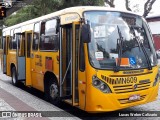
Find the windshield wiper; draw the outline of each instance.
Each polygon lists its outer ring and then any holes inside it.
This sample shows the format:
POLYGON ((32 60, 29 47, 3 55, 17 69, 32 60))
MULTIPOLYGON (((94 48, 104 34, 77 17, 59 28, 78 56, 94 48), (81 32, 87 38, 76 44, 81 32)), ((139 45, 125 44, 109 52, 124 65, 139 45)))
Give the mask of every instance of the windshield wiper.
POLYGON ((131 27, 133 30, 133 34, 138 44, 139 48, 142 48, 142 50, 146 58, 148 66, 148 70, 152 70, 151 62, 147 53, 145 49, 143 44, 138 36, 136 36, 135 32, 133 27, 131 27))
POLYGON ((132 32, 135 38, 139 48, 139 52, 141 50, 140 47, 141 49, 140 45, 140 41, 137 39, 136 38, 135 32, 133 26, 131 26, 131 28, 133 32, 132 32))
POLYGON ((119 38, 117 40, 117 44, 118 54, 118 58, 116 66, 114 69, 114 72, 119 72, 121 60, 122 53, 123 39, 122 34, 120 30, 118 24, 117 27, 119 38))

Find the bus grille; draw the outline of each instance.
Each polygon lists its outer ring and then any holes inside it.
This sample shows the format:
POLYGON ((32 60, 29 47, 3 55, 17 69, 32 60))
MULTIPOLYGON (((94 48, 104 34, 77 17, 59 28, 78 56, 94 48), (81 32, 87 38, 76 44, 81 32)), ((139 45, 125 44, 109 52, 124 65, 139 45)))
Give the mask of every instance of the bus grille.
POLYGON ((114 92, 118 94, 132 92, 144 90, 146 90, 150 88, 151 82, 147 82, 145 83, 140 83, 136 84, 137 86, 137 88, 135 89, 133 89, 133 84, 131 85, 126 85, 116 86, 118 85, 114 86, 113 85, 114 92))
POLYGON ((122 99, 118 99, 120 103, 120 104, 124 104, 131 103, 144 100, 146 96, 147 95, 143 95, 139 97, 141 98, 137 100, 130 101, 129 98, 122 99))

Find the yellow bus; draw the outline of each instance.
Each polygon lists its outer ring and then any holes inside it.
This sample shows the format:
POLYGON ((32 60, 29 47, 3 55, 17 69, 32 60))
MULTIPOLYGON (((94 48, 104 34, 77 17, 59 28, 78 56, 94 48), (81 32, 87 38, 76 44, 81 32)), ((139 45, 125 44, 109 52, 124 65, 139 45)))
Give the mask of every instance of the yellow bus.
POLYGON ((113 111, 150 102, 156 100, 158 93, 159 82, 158 77, 158 72, 157 59, 151 34, 147 24, 143 17, 140 16, 131 12, 123 11, 101 7, 82 6, 76 7, 68 8, 37 18, 28 21, 3 29, 3 48, 4 52, 3 57, 3 73, 4 73, 12 77, 12 82, 15 86, 19 82, 23 82, 27 86, 35 88, 45 93, 47 99, 49 99, 52 103, 57 104, 60 99, 87 112, 98 112, 113 111))

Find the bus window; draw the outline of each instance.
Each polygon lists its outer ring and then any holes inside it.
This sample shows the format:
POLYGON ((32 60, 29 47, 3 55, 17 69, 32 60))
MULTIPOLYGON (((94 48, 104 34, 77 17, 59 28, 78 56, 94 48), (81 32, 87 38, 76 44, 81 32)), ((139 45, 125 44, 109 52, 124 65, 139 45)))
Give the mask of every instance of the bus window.
POLYGON ((41 30, 40 45, 40 50, 58 50, 58 43, 57 45, 58 35, 56 33, 56 19, 51 20, 47 21, 41 23, 41 30))
POLYGON ((38 50, 38 44, 40 31, 39 26, 41 24, 37 23, 34 25, 34 35, 32 45, 32 50, 38 50))
POLYGON ((13 30, 11 30, 10 33, 9 45, 9 49, 12 49, 12 44, 13 34, 13 30))
POLYGON ((12 43, 11 41, 12 45, 12 49, 16 49, 17 47, 16 38, 15 37, 15 33, 13 38, 12 39, 12 43))
POLYGON ((19 33, 20 31, 19 30, 21 29, 17 28, 19 29, 15 29, 13 33, 13 30, 11 30, 11 34, 9 42, 9 49, 13 49, 13 50, 17 49, 17 39, 18 41, 18 49, 20 49, 21 35, 15 33, 19 33))
POLYGON ((30 33, 28 34, 27 35, 27 58, 30 58, 30 52, 31 46, 30 48, 31 44, 32 34, 30 33))
POLYGON ((19 44, 18 43, 18 48, 20 48, 20 43, 21 35, 17 35, 15 38, 15 33, 14 35, 11 39, 10 44, 10 49, 17 49, 17 43, 16 39, 17 39, 19 44))

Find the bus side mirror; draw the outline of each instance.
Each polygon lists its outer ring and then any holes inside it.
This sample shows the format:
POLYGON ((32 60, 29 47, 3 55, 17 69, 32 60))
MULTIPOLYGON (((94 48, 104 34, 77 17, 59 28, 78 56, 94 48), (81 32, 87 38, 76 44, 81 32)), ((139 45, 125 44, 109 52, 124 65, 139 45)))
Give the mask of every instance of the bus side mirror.
POLYGON ((160 59, 160 54, 156 53, 157 59, 160 59))
POLYGON ((81 41, 83 41, 83 43, 89 43, 91 40, 91 36, 90 25, 88 24, 84 24, 83 26, 82 24, 81 33, 81 41))

